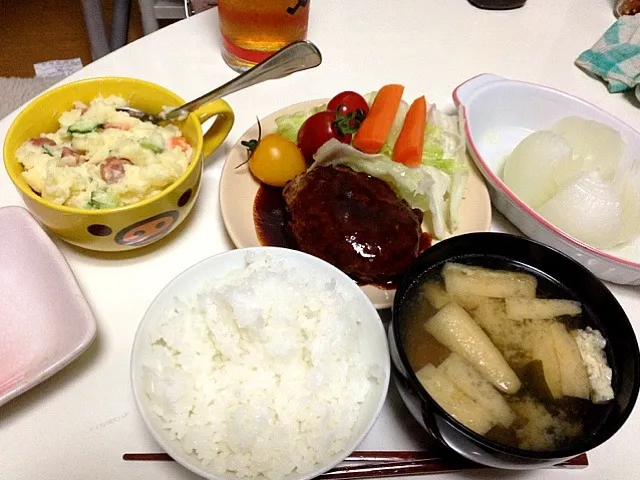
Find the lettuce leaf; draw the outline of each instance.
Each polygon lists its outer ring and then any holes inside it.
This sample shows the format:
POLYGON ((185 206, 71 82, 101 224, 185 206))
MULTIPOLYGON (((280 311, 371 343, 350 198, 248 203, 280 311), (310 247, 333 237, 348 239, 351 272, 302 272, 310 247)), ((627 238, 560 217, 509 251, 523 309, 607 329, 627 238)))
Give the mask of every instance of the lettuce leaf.
POLYGON ((279 116, 275 119, 276 125, 276 133, 282 135, 294 143, 297 143, 297 135, 299 130, 306 119, 317 112, 325 110, 327 105, 321 104, 307 111, 300 111, 292 114, 279 116))
POLYGON ((469 171, 465 164, 466 148, 464 133, 465 129, 464 122, 464 116, 461 110, 463 106, 459 106, 457 129, 463 144, 457 155, 457 169, 451 174, 452 178, 451 188, 449 194, 449 223, 450 229, 453 233, 458 229, 459 221, 459 215, 460 205, 463 199, 469 171))
POLYGON ((427 125, 425 133, 425 141, 422 156, 422 163, 431 165, 444 171, 449 174, 467 169, 462 161, 461 163, 460 154, 465 150, 464 139, 458 129, 458 122, 456 116, 444 114, 433 105, 429 111, 427 121, 427 125))

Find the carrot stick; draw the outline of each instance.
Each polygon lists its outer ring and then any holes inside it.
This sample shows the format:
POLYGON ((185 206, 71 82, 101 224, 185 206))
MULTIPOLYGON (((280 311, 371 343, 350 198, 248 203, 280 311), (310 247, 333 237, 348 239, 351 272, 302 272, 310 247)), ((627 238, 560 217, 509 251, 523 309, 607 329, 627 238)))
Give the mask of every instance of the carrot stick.
POLYGON ((356 132, 353 139, 353 146, 364 153, 378 153, 384 144, 391 127, 402 98, 404 86, 396 84, 382 86, 378 92, 370 109, 368 114, 356 132))
POLYGON ((421 96, 412 103, 407 113, 401 130, 394 146, 392 159, 409 167, 415 167, 420 165, 422 155, 424 140, 426 121, 427 107, 425 97, 421 96))

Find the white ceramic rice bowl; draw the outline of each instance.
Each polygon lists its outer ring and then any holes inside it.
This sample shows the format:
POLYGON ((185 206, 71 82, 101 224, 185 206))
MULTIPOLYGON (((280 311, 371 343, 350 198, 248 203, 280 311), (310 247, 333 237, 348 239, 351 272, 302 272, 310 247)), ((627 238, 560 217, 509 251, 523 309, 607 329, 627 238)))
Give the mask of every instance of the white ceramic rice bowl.
MULTIPOLYGON (((364 326, 365 337, 360 339, 360 348, 367 361, 376 363, 381 368, 380 381, 372 384, 350 438, 345 448, 335 454, 325 464, 320 464, 311 472, 300 474, 295 471, 286 476, 284 480, 306 480, 318 476, 342 462, 361 442, 373 426, 380 413, 387 395, 390 376, 390 359, 385 330, 377 310, 355 282, 342 272, 330 264, 310 255, 298 251, 275 247, 254 247, 233 250, 207 258, 184 271, 172 280, 157 296, 147 310, 138 328, 133 345, 131 359, 131 382, 136 405, 154 439, 176 461, 196 474, 211 480, 239 480, 235 474, 228 472, 224 475, 217 475, 205 467, 194 454, 187 454, 177 440, 173 439, 170 432, 162 428, 162 419, 151 410, 150 402, 142 387, 142 361, 146 347, 145 340, 154 322, 161 317, 166 309, 174 304, 174 297, 188 297, 198 291, 206 280, 222 278, 228 273, 245 265, 245 255, 268 252, 270 256, 283 257, 304 269, 310 275, 329 275, 338 285, 354 295, 355 299, 349 306, 355 309, 364 326)), ((259 476, 252 478, 263 479, 267 477, 259 476)))
POLYGON ((608 113, 585 101, 563 92, 539 85, 507 79, 491 74, 482 74, 468 80, 457 87, 453 93, 454 102, 461 108, 464 117, 468 151, 487 182, 493 206, 526 235, 560 250, 578 261, 600 278, 617 284, 640 285, 640 239, 636 238, 626 244, 607 250, 596 249, 565 233, 550 223, 519 199, 501 180, 501 171, 507 155, 529 134, 538 130, 548 129, 560 119, 573 115, 597 121, 609 125, 620 133, 626 145, 625 156, 640 151, 640 133, 608 113))

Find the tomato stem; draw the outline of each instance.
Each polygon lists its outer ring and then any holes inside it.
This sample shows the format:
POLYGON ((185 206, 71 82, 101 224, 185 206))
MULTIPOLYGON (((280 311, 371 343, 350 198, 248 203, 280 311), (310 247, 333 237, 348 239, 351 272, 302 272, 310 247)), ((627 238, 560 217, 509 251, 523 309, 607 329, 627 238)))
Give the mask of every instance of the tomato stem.
POLYGON ((247 148, 248 155, 246 160, 234 168, 236 169, 244 165, 249 161, 255 150, 258 146, 260 142, 262 132, 261 125, 260 121, 258 117, 256 117, 258 126, 258 139, 253 139, 246 141, 241 141, 240 143, 247 148))
POLYGON ((336 110, 336 119, 334 124, 339 132, 344 135, 356 133, 366 115, 362 109, 357 109, 354 111, 347 114, 343 114, 339 111, 344 104, 341 104, 336 110))

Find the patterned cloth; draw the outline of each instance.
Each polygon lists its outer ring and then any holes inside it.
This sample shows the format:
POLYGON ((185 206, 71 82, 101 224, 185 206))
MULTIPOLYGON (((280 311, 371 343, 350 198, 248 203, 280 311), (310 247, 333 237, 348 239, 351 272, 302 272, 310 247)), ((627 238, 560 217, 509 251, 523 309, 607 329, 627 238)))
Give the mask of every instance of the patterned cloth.
POLYGON ((640 13, 632 16, 623 16, 618 19, 591 48, 582 53, 575 62, 577 66, 600 77, 605 81, 610 92, 621 92, 635 87, 640 84, 640 13))

